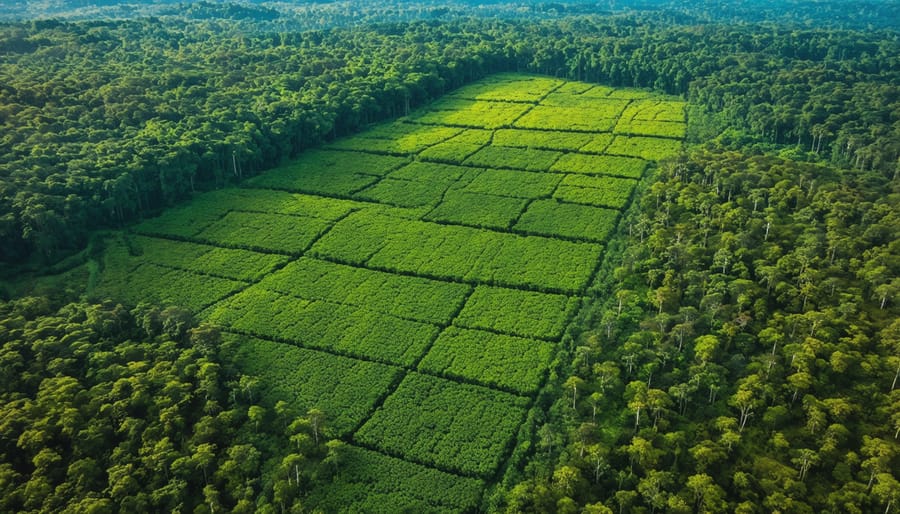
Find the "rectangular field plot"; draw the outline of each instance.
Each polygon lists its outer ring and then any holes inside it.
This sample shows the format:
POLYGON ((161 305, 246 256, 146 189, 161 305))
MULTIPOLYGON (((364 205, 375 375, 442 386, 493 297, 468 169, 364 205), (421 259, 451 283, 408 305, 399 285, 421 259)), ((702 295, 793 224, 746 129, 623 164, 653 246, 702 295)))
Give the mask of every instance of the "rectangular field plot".
POLYGON ((374 408, 375 404, 388 393, 393 384, 399 380, 402 369, 383 364, 364 361, 296 347, 292 345, 233 334, 225 334, 224 338, 235 345, 234 359, 243 374, 260 377, 262 394, 273 404, 279 401, 285 401, 298 412, 304 413, 313 408, 319 408, 327 418, 326 433, 327 437, 343 437, 362 423, 374 408))
POLYGON ((291 214, 315 217, 330 220, 335 220, 346 215, 353 210, 362 207, 359 203, 348 200, 339 199, 267 189, 228 188, 205 193, 194 202, 200 201, 204 204, 208 203, 226 211, 234 210, 282 214, 291 214))
POLYGON ((601 154, 605 153, 607 149, 612 142, 615 136, 610 133, 603 133, 599 134, 594 134, 591 141, 579 149, 579 153, 586 153, 601 154))
POLYGON ((602 117, 598 112, 577 107, 562 107, 539 105, 520 118, 514 125, 516 128, 549 130, 567 130, 585 132, 610 132, 615 125, 616 119, 624 106, 624 101, 620 107, 614 108, 602 109, 601 112, 609 112, 609 117, 602 117))
POLYGON ((114 269, 107 267, 102 273, 93 293, 99 297, 111 298, 129 305, 136 305, 141 302, 152 302, 162 306, 178 306, 196 313, 211 304, 246 286, 243 282, 197 274, 182 270, 163 267, 150 263, 144 263, 133 269, 126 268, 114 269))
POLYGON ((317 193, 338 196, 346 196, 371 184, 380 176, 384 175, 408 162, 409 158, 357 152, 321 150, 313 150, 304 153, 300 158, 289 164, 248 180, 246 184, 253 187, 279 189, 298 192, 317 193))
POLYGON ((447 141, 455 144, 460 143, 472 144, 482 146, 490 143, 494 134, 494 130, 474 129, 467 129, 447 141))
POLYGON ((321 300, 356 305, 398 317, 440 324, 449 323, 471 290, 471 286, 387 273, 305 258, 301 258, 261 281, 259 287, 311 300, 321 300))
POLYGON ((511 394, 415 373, 409 373, 397 389, 362 427, 354 435, 355 440, 394 455, 401 455, 409 460, 459 472, 471 476, 489 476, 497 469, 524 417, 528 399, 511 394))
POLYGON ((415 207, 437 204, 443 196, 445 191, 450 187, 451 183, 437 181, 415 180, 398 180, 390 178, 385 178, 374 185, 355 194, 355 198, 404 207, 415 207))
POLYGON ((591 155, 570 153, 564 155, 551 167, 551 171, 566 173, 578 173, 592 175, 610 175, 631 178, 640 178, 646 169, 648 163, 641 159, 629 157, 591 155))
POLYGON ((525 207, 525 200, 516 198, 467 192, 452 191, 447 193, 441 203, 424 218, 425 220, 448 222, 487 228, 508 229, 525 207))
POLYGON ((574 174, 565 176, 553 196, 558 199, 566 202, 618 209, 622 209, 626 206, 637 183, 637 180, 615 177, 579 175, 574 174))
POLYGON ((564 82, 560 80, 544 77, 512 76, 510 80, 484 81, 475 84, 464 86, 452 93, 452 97, 480 100, 489 100, 515 102, 526 102, 535 103, 556 87, 560 86, 564 82))
POLYGON ((308 502, 316 512, 366 513, 393 512, 443 514, 454 514, 477 511, 484 483, 478 479, 463 477, 416 464, 352 445, 347 445, 341 459, 340 469, 332 481, 315 487, 310 494, 308 502))
POLYGON ((483 145, 470 143, 458 143, 451 140, 428 148, 422 151, 419 155, 420 158, 426 160, 454 164, 461 164, 466 158, 480 150, 483 145))
POLYGON ((685 122, 685 103, 680 101, 670 101, 645 99, 632 102, 622 115, 622 119, 626 121, 638 120, 649 121, 676 122, 685 122))
POLYGON ((312 248, 312 255, 394 272, 411 273, 443 279, 528 287, 554 291, 577 292, 585 286, 602 251, 602 245, 564 241, 533 236, 527 237, 472 228, 396 219, 384 216, 355 213, 340 222, 312 248))
POLYGON ((521 171, 497 170, 489 169, 483 171, 464 188, 468 192, 500 195, 528 199, 551 195, 559 182, 564 178, 560 175, 543 173, 533 173, 521 171))
POLYGON ((276 252, 294 255, 301 253, 317 238, 331 226, 331 221, 318 218, 299 216, 236 211, 230 213, 223 218, 201 232, 196 236, 198 240, 253 250, 276 252))
POLYGON ((477 174, 479 172, 468 167, 437 163, 416 161, 391 173, 387 178, 403 180, 423 181, 450 184, 456 182, 465 176, 477 174))
POLYGON ((146 220, 135 227, 135 231, 142 234, 165 236, 186 237, 192 237, 205 228, 212 224, 224 215, 226 211, 216 205, 211 207, 198 205, 196 200, 189 205, 168 209, 160 216, 146 220))
POLYGON ((584 205, 563 203, 556 200, 538 200, 530 204, 528 208, 514 227, 515 230, 533 234, 552 236, 560 236, 594 242, 604 242, 615 227, 619 212, 614 210, 584 205))
POLYGON ((494 129, 509 126, 518 118, 532 107, 530 104, 456 99, 438 100, 429 106, 427 111, 411 115, 411 119, 418 123, 434 125, 445 125, 476 128, 494 129))
POLYGON ((618 135, 606 151, 607 154, 629 156, 637 157, 648 160, 659 160, 674 156, 678 154, 682 146, 681 141, 677 140, 651 137, 629 136, 618 135))
POLYGON ((579 299, 559 294, 551 294, 487 286, 478 286, 454 322, 457 326, 490 330, 522 337, 558 340, 561 336, 568 320, 578 308, 579 299))
POLYGON ((165 266, 173 267, 210 275, 245 281, 254 281, 286 262, 288 258, 285 256, 253 252, 248 250, 223 248, 214 246, 138 236, 133 241, 141 253, 139 260, 165 266))
POLYGON ((328 146, 334 148, 379 153, 400 154, 404 155, 417 153, 427 147, 448 139, 459 133, 463 129, 456 128, 403 123, 394 123, 366 131, 351 137, 341 139, 328 146))
POLYGON ((546 171, 562 156, 561 152, 528 148, 511 148, 495 146, 486 146, 465 160, 463 164, 491 168, 511 168, 532 171, 546 171))
POLYGON ((473 381, 480 384, 522 394, 528 394, 536 392, 540 386, 548 366, 554 355, 554 345, 551 343, 482 331, 448 327, 439 337, 419 365, 419 370, 443 376, 447 378, 473 381))
POLYGON ((210 321, 243 333, 297 344, 309 348, 322 349, 345 355, 364 358, 395 365, 408 366, 420 358, 439 330, 433 325, 396 318, 374 310, 316 300, 310 301, 270 291, 254 286, 215 306, 209 317, 210 321))
POLYGON ((615 133, 621 134, 651 136, 681 139, 685 136, 686 124, 682 122, 674 122, 639 120, 626 121, 623 117, 617 124, 614 130, 615 133))
POLYGON ((495 146, 521 148, 529 148, 549 150, 555 150, 576 151, 593 140, 594 136, 589 134, 569 132, 508 129, 500 129, 495 132, 491 144, 495 146))

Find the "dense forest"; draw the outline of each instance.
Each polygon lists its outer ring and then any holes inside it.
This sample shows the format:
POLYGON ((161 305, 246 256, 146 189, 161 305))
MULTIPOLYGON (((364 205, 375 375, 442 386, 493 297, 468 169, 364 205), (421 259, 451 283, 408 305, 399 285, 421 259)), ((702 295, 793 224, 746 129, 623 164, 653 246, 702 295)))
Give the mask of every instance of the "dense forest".
POLYGON ((296 413, 284 403, 267 410, 256 391, 257 377, 237 374, 230 363, 232 350, 215 327, 196 323, 188 312, 174 307, 162 309, 143 304, 130 311, 116 304, 97 305, 80 303, 55 306, 47 298, 31 297, 1 304, 2 382, 0 386, 0 510, 7 512, 222 512, 278 512, 293 504, 300 492, 330 477, 343 450, 341 441, 327 441, 321 432, 327 421, 321 412, 296 413))
POLYGON ((697 150, 685 158, 666 164, 621 227, 620 257, 609 262, 583 326, 591 327, 573 341, 573 362, 561 383, 550 420, 544 427, 529 479, 514 487, 508 497, 510 512, 587 511, 616 512, 890 512, 900 498, 900 487, 895 477, 900 429, 900 356, 898 348, 900 274, 900 226, 897 181, 875 173, 713 148, 697 150))
MULTIPOLYGON (((327 510, 358 494, 371 506, 406 494, 433 508, 498 512, 792 512, 895 512, 900 506, 900 162, 900 51, 894 3, 848 2, 790 2, 784 11, 756 1, 737 4, 633 2, 598 6, 585 2, 503 4, 431 3, 150 3, 135 11, 117 4, 99 20, 103 5, 48 1, 37 5, 68 19, 19 20, 21 10, 1 9, 0 50, 0 279, 85 265, 94 303, 87 303, 82 284, 57 289, 51 297, 15 298, 13 286, 0 288, 0 510, 14 512, 88 511, 95 512, 306 512, 316 502, 327 510), (534 399, 521 428, 496 408, 494 424, 519 438, 515 447, 486 453, 484 459, 428 469, 426 460, 402 461, 405 443, 379 454, 380 423, 333 429, 330 414, 264 398, 259 377, 241 373, 235 356, 266 345, 236 340, 239 317, 257 307, 231 298, 260 279, 242 266, 291 271, 332 224, 357 222, 364 197, 329 193, 301 200, 321 213, 274 212, 249 189, 279 182, 264 173, 301 155, 311 170, 326 160, 317 148, 427 106, 463 88, 496 72, 520 72, 679 96, 688 102, 685 151, 653 165, 601 237, 605 253, 589 289, 569 292, 583 306, 562 337, 541 344, 562 343, 559 356, 546 349, 547 380, 536 374, 516 390, 534 399), (280 219, 298 240, 295 222, 312 232, 291 252, 232 244, 233 232, 197 242, 188 200, 237 183, 246 219, 280 219), (114 258, 195 280, 190 305, 119 304, 96 298, 99 266, 116 280, 138 268, 112 275, 114 258), (176 213, 179 247, 140 246, 165 231, 146 230, 160 212, 176 213), (320 496, 321 485, 339 481, 348 496, 320 496), (395 490, 367 494, 366 487, 387 476, 395 490), (208 303, 203 293, 227 281, 229 290, 208 303), (142 231, 112 232, 151 219, 142 231), (234 323, 230 331, 202 319, 234 323), (175 255, 190 243, 197 255, 175 255)), ((304 257, 368 285, 352 290, 403 311, 408 325, 423 315, 379 290, 401 291, 427 266, 371 269, 342 258, 343 245, 304 257)), ((421 356, 404 362, 400 401, 410 414, 430 393, 446 402, 427 426, 477 393, 472 384, 454 398, 418 366, 421 356)), ((297 332, 318 351, 362 315, 328 286, 321 316, 341 318, 318 333, 297 332)), ((448 316, 427 330, 445 329, 473 297, 492 314, 509 303, 467 291, 433 299, 448 316)), ((371 219, 391 220, 415 242, 427 225, 394 204, 371 219)), ((285 343, 297 317, 259 311, 254 321, 285 343)), ((472 329, 455 327, 421 339, 423 348, 467 341, 472 329)), ((386 328, 356 334, 380 353, 398 336, 386 328)), ((458 240, 484 229, 428 213, 458 240)), ((291 314, 300 302, 270 292, 253 297, 291 314)), ((366 165, 420 157, 371 151, 366 165)), ((388 366, 369 354, 350 374, 388 366)), ((284 205, 309 191, 271 188, 284 205)), ((282 373, 311 348, 268 366, 282 373)), ((456 134, 465 128, 412 123, 396 133, 418 126, 456 134)), ((369 220, 359 234, 387 240, 369 220)), ((466 158, 426 162, 424 168, 471 162, 466 158)), ((388 395, 368 391, 366 413, 388 395)), ((551 151, 518 145, 522 156, 551 151)), ((133 297, 159 287, 153 277, 133 297)), ((427 280, 442 279, 435 260, 427 280)), ((201 208, 225 205, 209 196, 201 208)), ((227 221, 230 209, 207 218, 227 221)), ((387 145, 383 134, 364 143, 387 145)), ((382 424, 402 425, 402 415, 382 424)))
POLYGON ((729 145, 790 145, 806 158, 893 174, 898 167, 898 42, 884 33, 786 29, 750 26, 669 26, 636 16, 611 18, 576 18, 538 23, 478 20, 377 26, 294 33, 244 35, 226 22, 162 23, 153 20, 65 23, 50 21, 5 26, 0 46, 2 124, 0 231, 5 242, 0 257, 6 263, 47 262, 84 245, 90 229, 138 219, 190 196, 196 190, 216 187, 269 168, 307 148, 377 121, 398 116, 471 80, 502 70, 526 71, 614 85, 646 87, 685 96, 693 103, 692 128, 696 140, 719 136, 729 145))

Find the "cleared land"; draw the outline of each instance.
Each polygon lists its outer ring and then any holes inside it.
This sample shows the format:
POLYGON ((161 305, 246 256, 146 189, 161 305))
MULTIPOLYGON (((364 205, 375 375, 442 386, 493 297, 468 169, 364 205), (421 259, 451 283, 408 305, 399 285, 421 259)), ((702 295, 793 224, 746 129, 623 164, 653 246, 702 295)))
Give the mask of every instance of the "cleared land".
POLYGON ((599 265, 604 243, 633 196, 634 187, 653 161, 679 152, 685 123, 683 103, 646 93, 536 76, 501 74, 460 89, 407 117, 331 143, 282 167, 244 182, 244 187, 211 192, 134 227, 131 233, 109 238, 93 292, 134 304, 145 300, 182 306, 223 328, 243 372, 260 378, 260 390, 272 404, 283 399, 301 412, 315 407, 326 413, 326 436, 341 438, 350 444, 333 485, 311 492, 307 504, 325 511, 378 512, 387 505, 411 512, 456 512, 477 510, 487 483, 499 477, 514 447, 531 444, 532 434, 520 426, 550 372, 562 337, 599 265))

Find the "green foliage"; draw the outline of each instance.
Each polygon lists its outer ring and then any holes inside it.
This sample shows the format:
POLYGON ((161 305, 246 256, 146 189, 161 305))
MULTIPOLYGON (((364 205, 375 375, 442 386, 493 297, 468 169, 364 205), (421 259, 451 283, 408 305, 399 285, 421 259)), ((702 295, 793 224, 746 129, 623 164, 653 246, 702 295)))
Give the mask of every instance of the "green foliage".
POLYGON ((672 157, 678 154, 682 148, 682 144, 680 140, 634 136, 634 137, 623 136, 619 135, 615 139, 604 151, 611 155, 618 155, 638 157, 648 160, 660 160, 672 157))
POLYGON ((558 339, 569 319, 578 307, 579 300, 562 295, 485 286, 478 286, 454 321, 457 325, 473 328, 479 328, 529 338, 539 338, 549 340, 558 339))
POLYGON ((592 175, 609 175, 628 178, 640 179, 647 167, 647 162, 641 159, 626 157, 591 155, 570 153, 562 156, 549 170, 564 173, 576 173, 592 175))
POLYGON ((559 186, 554 193, 554 198, 566 202, 618 209, 623 209, 628 203, 637 184, 637 180, 603 176, 589 176, 573 174, 565 176, 559 186))
POLYGON ((355 198, 404 207, 417 207, 436 204, 441 201, 450 184, 438 181, 416 180, 397 180, 389 177, 382 180, 356 194, 355 198))
POLYGON ((130 258, 125 263, 107 261, 106 266, 90 296, 96 298, 115 298, 132 305, 145 301, 168 305, 176 305, 197 312, 246 286, 243 282, 194 273, 187 271, 160 266, 149 262, 135 266, 130 258))
POLYGON ((241 249, 235 249, 148 237, 138 236, 132 239, 132 244, 140 253, 133 259, 138 262, 148 262, 166 267, 172 267, 198 273, 244 281, 255 281, 285 264, 288 259, 284 256, 260 253, 241 249))
POLYGON ((471 385, 458 383, 417 373, 409 373, 398 388, 356 433, 354 438, 362 444, 373 446, 391 454, 401 455, 413 461, 453 470, 471 476, 489 476, 497 469, 525 413, 527 399, 506 393, 471 385))
POLYGON ((461 164, 471 155, 479 151, 483 145, 478 143, 458 142, 451 140, 428 148, 420 153, 418 156, 424 160, 453 164, 461 164))
POLYGON ((328 512, 381 512, 388 506, 398 511, 448 513, 463 512, 475 509, 480 499, 483 482, 477 479, 462 477, 381 454, 376 452, 349 445, 345 459, 346 464, 342 466, 333 483, 322 486, 313 491, 310 500, 316 507, 328 512))
POLYGON ((433 103, 424 111, 412 116, 411 120, 419 123, 435 125, 446 125, 471 128, 493 129, 507 127, 532 107, 527 104, 491 101, 477 101, 461 99, 446 98, 433 103))
POLYGON ((552 194, 557 185, 563 177, 555 174, 539 173, 531 173, 519 171, 501 170, 493 170, 489 169, 481 172, 465 187, 465 191, 477 193, 500 195, 528 199, 535 198, 552 194))
POLYGON ((259 285, 263 288, 310 300, 321 300, 360 306, 394 316, 441 324, 449 323, 471 290, 467 285, 436 281, 423 278, 392 274, 307 258, 301 258, 263 280, 259 285))
POLYGON ((305 153, 297 160, 246 182, 255 187, 278 189, 316 194, 322 194, 345 197, 375 182, 380 177, 408 162, 407 158, 402 157, 378 155, 370 153, 318 150, 305 153))
POLYGON ((389 219, 379 215, 354 214, 339 223, 312 247, 313 255, 354 264, 362 264, 382 270, 418 273, 427 276, 474 282, 483 282, 574 292, 584 288, 603 249, 598 245, 483 231, 472 228, 403 220, 389 219))
POLYGON ((476 193, 464 191, 453 191, 446 194, 440 204, 423 218, 430 221, 437 221, 504 230, 508 229, 519 216, 526 204, 525 200, 511 197, 476 193))
POLYGON ((249 288, 217 305, 208 316, 211 321, 244 333, 292 343, 301 346, 328 350, 336 353, 366 358, 386 363, 407 366, 418 360, 439 330, 433 325, 393 317, 374 310, 319 300, 306 300, 266 290, 257 286, 249 288))
POLYGON ((503 129, 495 131, 491 141, 492 145, 504 147, 527 148, 567 151, 577 151, 597 137, 588 134, 569 132, 539 131, 512 129, 503 129))
POLYGON ((562 236, 574 239, 595 242, 604 242, 615 228, 619 215, 618 211, 584 205, 564 203, 551 199, 549 200, 538 200, 529 204, 528 208, 514 226, 515 230, 528 233, 551 236, 562 236))
POLYGON ((606 109, 601 110, 609 117, 600 117, 595 113, 579 107, 561 107, 545 105, 539 105, 530 110, 515 122, 514 127, 524 129, 553 130, 566 130, 582 132, 611 132, 616 124, 616 120, 627 102, 610 102, 606 109))
MULTIPOLYGON (((266 459, 280 459, 289 439, 281 430, 284 420, 274 417, 272 425, 253 421, 268 411, 249 398, 248 392, 231 389, 242 381, 218 355, 218 332, 202 326, 191 329, 192 321, 176 309, 160 309, 146 305, 130 312, 117 305, 69 304, 55 310, 44 300, 24 299, 0 305, 0 341, 4 363, 0 381, 0 413, 5 421, 0 440, 0 474, 0 511, 9 512, 89 511, 94 512, 204 510, 212 500, 218 510, 239 510, 240 505, 255 505, 261 509, 273 508, 272 485, 261 479, 266 459), (209 346, 197 346, 199 332, 207 333, 209 346), (182 325, 175 331, 167 330, 174 324, 182 325)), ((308 457, 292 474, 311 486, 321 459, 315 448, 309 448, 308 457)), ((293 498, 283 498, 285 505, 293 504, 293 498)))
POLYGON ((419 365, 419 370, 454 379, 460 379, 521 394, 535 393, 541 384, 554 353, 554 346, 546 342, 480 331, 451 327, 443 331, 419 365))
POLYGON ((539 101, 554 89, 562 85, 563 81, 546 77, 531 77, 524 80, 519 74, 504 74, 500 73, 492 76, 475 84, 465 86, 453 92, 451 97, 479 100, 485 100, 534 103, 539 101))
POLYGON ((527 148, 509 148, 498 146, 487 146, 467 158, 463 164, 491 168, 511 168, 532 171, 546 171, 562 156, 560 152, 527 148))
POLYGON ((222 218, 196 234, 196 239, 205 242, 219 244, 224 246, 266 252, 274 252, 295 255, 302 253, 333 224, 328 220, 304 216, 262 213, 231 211, 222 218))
POLYGON ((281 343, 227 334, 226 341, 231 341, 234 352, 233 357, 242 373, 260 378, 259 391, 270 405, 284 400, 296 411, 305 412, 315 407, 329 414, 327 435, 336 437, 345 436, 359 425, 400 376, 400 369, 382 364, 363 361, 301 348, 281 343))

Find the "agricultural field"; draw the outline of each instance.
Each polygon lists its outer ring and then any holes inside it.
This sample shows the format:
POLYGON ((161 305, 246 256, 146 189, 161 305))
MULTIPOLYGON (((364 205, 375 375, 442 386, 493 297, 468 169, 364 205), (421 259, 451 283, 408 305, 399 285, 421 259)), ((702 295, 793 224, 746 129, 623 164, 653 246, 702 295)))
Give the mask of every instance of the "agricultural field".
POLYGON ((133 304, 147 300, 179 306, 221 327, 239 370, 260 380, 258 390, 271 404, 284 400, 301 412, 315 407, 326 414, 325 435, 342 439, 349 447, 332 485, 309 493, 307 505, 327 511, 380 511, 386 505, 417 512, 477 511, 487 487, 501 475, 513 450, 533 444, 520 428, 562 350, 560 343, 600 265, 606 242, 639 181, 656 160, 678 154, 683 136, 684 104, 648 93, 529 75, 501 74, 464 87, 394 123, 381 124, 352 137, 336 140, 282 167, 243 181, 242 187, 210 192, 108 239, 90 292, 133 304))

